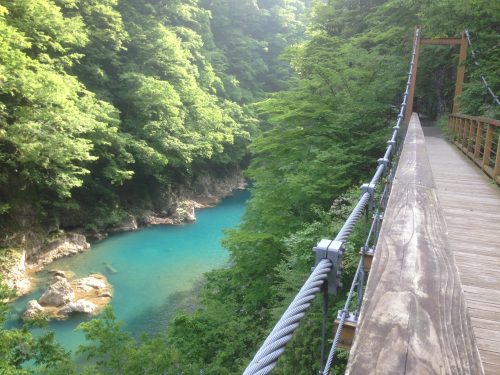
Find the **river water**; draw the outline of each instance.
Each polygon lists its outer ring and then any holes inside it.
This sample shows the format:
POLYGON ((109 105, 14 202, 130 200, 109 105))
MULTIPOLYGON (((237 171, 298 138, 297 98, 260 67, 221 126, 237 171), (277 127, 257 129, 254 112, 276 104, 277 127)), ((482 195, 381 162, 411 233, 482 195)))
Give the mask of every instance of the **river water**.
MULTIPOLYGON (((47 269, 69 270, 75 273, 75 277, 83 277, 96 272, 104 274, 113 286, 113 298, 111 304, 118 319, 123 322, 124 329, 134 334, 145 332, 153 334, 165 328, 176 310, 194 308, 196 289, 205 272, 225 265, 228 260, 228 253, 220 244, 224 229, 238 225, 249 195, 248 191, 237 191, 234 195, 224 200, 215 207, 197 210, 197 223, 175 226, 154 226, 127 233, 116 234, 102 241, 92 244, 91 251, 56 261, 49 265, 47 269)), ((75 328, 78 324, 89 319, 83 315, 74 315, 67 320, 50 322, 50 328, 55 331, 56 339, 68 350, 74 350, 85 341, 83 334, 75 328)), ((49 277, 48 272, 42 272, 38 289, 13 303, 10 325, 19 325, 20 316, 29 300, 38 298, 48 285, 49 277)))

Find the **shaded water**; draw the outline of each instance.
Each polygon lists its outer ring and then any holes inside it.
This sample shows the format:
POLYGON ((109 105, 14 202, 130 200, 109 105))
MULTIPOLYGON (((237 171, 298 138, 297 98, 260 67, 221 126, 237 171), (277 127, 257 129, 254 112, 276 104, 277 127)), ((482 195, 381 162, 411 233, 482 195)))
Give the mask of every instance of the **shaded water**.
MULTIPOLYGON (((203 273, 224 265, 228 259, 228 253, 220 244, 224 229, 236 226, 240 221, 249 192, 237 191, 233 196, 224 200, 218 205, 212 208, 197 210, 197 223, 175 226, 154 226, 131 232, 114 235, 93 245, 92 250, 86 253, 56 261, 49 265, 47 269, 71 270, 79 278, 95 272, 103 273, 113 286, 113 298, 111 304, 118 319, 123 322, 126 330, 134 334, 142 332, 155 333, 164 328, 177 308, 189 306, 195 301, 193 297, 203 273)), ((71 316, 68 320, 50 322, 50 326, 59 342, 68 350, 74 350, 85 341, 83 334, 75 329, 79 323, 89 319, 83 315, 71 316)), ((40 274, 40 288, 32 293, 16 301, 13 305, 12 324, 19 325, 19 318, 29 300, 38 298, 45 289, 49 276, 46 271, 40 274)))

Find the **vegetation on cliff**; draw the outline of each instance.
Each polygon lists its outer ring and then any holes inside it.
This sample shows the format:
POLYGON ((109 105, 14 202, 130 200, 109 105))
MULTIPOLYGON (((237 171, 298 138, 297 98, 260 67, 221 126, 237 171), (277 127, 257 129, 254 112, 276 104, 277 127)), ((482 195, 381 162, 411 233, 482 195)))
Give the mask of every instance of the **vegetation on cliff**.
MULTIPOLYGON (((93 362, 85 371, 61 356, 45 363, 47 373, 138 374, 178 373, 231 374, 241 372, 281 312, 296 293, 313 264, 311 248, 321 237, 331 237, 345 216, 358 186, 372 171, 395 117, 410 55, 414 25, 421 24, 426 36, 455 36, 468 27, 474 38, 482 71, 498 89, 498 3, 484 0, 358 0, 317 1, 310 12, 307 39, 297 44, 306 1, 174 0, 130 0, 0 1, 2 104, 0 115, 0 162, 4 165, 0 177, 4 218, 31 203, 50 221, 82 212, 100 220, 115 216, 127 203, 150 205, 180 182, 190 181, 201 169, 225 170, 243 161, 251 133, 255 138, 250 146, 252 159, 247 175, 255 181, 249 206, 240 228, 227 233, 225 244, 231 253, 231 267, 208 273, 200 309, 195 314, 178 316, 164 333, 137 341, 121 330, 111 311, 81 327, 92 343, 81 349, 93 362), (245 105, 254 102, 262 133, 256 137, 256 115, 245 105), (283 61, 277 61, 283 47, 289 45, 283 61), (288 79, 287 66, 292 66, 294 75, 288 79), (264 94, 280 89, 274 96, 264 94)), ((416 101, 418 110, 431 116, 447 112, 451 105, 457 48, 437 45, 422 51, 416 101)), ((309 374, 318 370, 320 307, 313 307, 274 372, 278 374, 309 374)), ((461 101, 465 113, 495 115, 496 110, 478 80, 479 69, 468 65, 468 81, 461 101)), ((344 278, 349 279, 358 243, 355 236, 348 245, 344 278)), ((10 362, 12 369, 23 362, 10 362)))

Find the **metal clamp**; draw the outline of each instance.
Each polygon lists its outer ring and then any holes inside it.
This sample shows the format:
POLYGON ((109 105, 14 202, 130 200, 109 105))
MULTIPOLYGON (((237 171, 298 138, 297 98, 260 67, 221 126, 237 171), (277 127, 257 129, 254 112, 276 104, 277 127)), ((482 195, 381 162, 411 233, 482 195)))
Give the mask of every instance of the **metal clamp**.
POLYGON ((329 259, 332 263, 331 271, 329 272, 327 280, 328 284, 328 294, 335 295, 342 286, 340 279, 343 269, 341 265, 341 258, 344 252, 344 242, 335 240, 323 239, 312 249, 316 254, 315 266, 324 259, 329 259))
POLYGON ((360 189, 361 189, 362 194, 368 193, 372 196, 374 195, 375 187, 375 185, 366 183, 362 185, 360 189))
POLYGON ((385 158, 381 158, 377 160, 378 165, 384 165, 384 166, 386 169, 389 163, 389 160, 385 158))
POLYGON ((366 183, 367 184, 363 184, 360 188, 363 196, 365 193, 369 193, 370 194, 370 198, 368 204, 368 209, 371 210, 373 209, 374 205, 374 199, 375 185, 366 183))

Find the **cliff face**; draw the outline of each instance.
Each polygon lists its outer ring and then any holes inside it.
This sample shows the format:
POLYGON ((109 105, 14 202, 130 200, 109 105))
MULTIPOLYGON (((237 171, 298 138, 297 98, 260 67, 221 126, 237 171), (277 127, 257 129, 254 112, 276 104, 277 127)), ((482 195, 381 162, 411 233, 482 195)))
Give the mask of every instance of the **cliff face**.
POLYGON ((90 249, 89 240, 103 239, 110 233, 137 230, 140 226, 178 224, 196 221, 195 209, 213 205, 236 189, 244 189, 246 185, 245 181, 239 173, 220 178, 214 177, 208 174, 201 174, 192 184, 178 187, 177 191, 169 195, 160 209, 152 210, 137 208, 130 209, 124 220, 114 226, 103 228, 91 232, 80 228, 68 228, 45 225, 26 212, 22 219, 22 225, 12 226, 9 232, 3 239, 0 250, 0 270, 7 285, 15 291, 18 296, 28 293, 32 287, 32 275, 54 260, 67 256, 76 254, 90 249))

